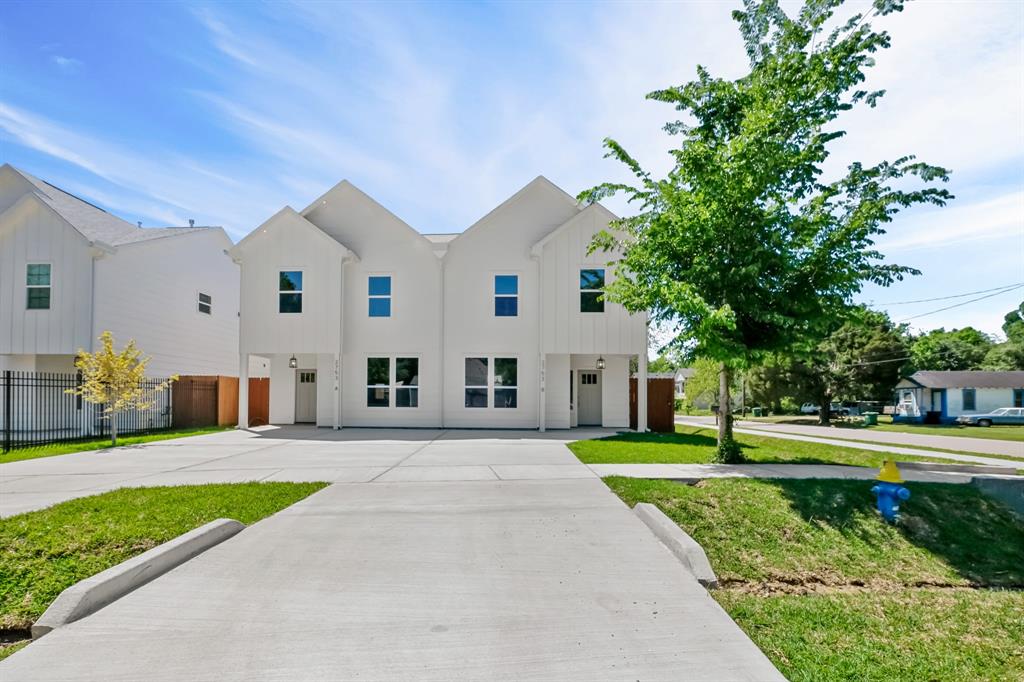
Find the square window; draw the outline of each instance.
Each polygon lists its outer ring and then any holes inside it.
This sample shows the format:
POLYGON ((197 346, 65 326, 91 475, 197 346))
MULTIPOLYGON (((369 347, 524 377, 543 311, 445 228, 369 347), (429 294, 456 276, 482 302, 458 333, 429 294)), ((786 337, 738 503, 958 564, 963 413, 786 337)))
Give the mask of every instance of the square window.
POLYGON ((380 385, 388 386, 390 382, 389 378, 390 368, 390 358, 384 357, 372 357, 367 359, 367 385, 371 386, 380 385))
POLYGON ((487 408, 487 388, 465 388, 465 408, 487 408))
POLYGON ((396 389, 396 407, 418 407, 418 388, 406 388, 400 387, 396 389))
POLYGON ((495 358, 494 362, 495 368, 494 382, 496 386, 517 386, 517 359, 513 358, 495 358))
POLYGON ((391 296, 391 276, 370 276, 368 279, 368 293, 372 296, 391 296))
POLYGON ((28 264, 27 269, 27 285, 32 286, 50 286, 51 266, 48 264, 28 264))
POLYGON ((481 386, 486 387, 488 382, 488 358, 466 358, 465 363, 465 386, 481 386))
POLYGON ((495 296, 495 317, 514 317, 518 316, 518 296, 495 296))
POLYGON ((495 388, 494 393, 494 398, 495 408, 517 408, 517 389, 513 388, 495 388))
POLYGON ((302 313, 302 293, 281 293, 279 296, 279 313, 302 313))
POLYGON ((279 291, 297 291, 301 292, 303 288, 302 282, 304 274, 300 271, 281 271, 279 274, 279 291))
POLYGON ((50 287, 29 287, 27 297, 27 309, 34 309, 45 310, 50 308, 50 287))
POLYGON ((495 295, 518 295, 518 275, 495 275, 495 295))
POLYGON ((390 297, 383 297, 381 298, 370 298, 368 312, 370 317, 391 317, 391 301, 390 297))
POLYGON ((604 269, 582 269, 580 272, 580 290, 600 290, 604 288, 605 284, 605 273, 604 269))
POLYGON ((390 401, 390 388, 386 387, 367 387, 367 407, 389 407, 390 401))
POLYGON ((400 357, 396 359, 396 383, 400 386, 418 386, 418 358, 402 358, 400 357))
POLYGON ((604 302, 601 292, 593 292, 585 291, 580 293, 580 312, 587 313, 600 313, 604 312, 604 302))

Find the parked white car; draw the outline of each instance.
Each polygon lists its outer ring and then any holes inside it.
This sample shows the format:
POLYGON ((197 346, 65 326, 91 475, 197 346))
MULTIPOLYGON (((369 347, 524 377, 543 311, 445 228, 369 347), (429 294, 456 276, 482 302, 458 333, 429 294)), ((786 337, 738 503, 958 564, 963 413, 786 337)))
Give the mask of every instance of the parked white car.
POLYGON ((807 402, 800 406, 800 413, 808 415, 814 415, 819 413, 819 406, 816 404, 807 402))

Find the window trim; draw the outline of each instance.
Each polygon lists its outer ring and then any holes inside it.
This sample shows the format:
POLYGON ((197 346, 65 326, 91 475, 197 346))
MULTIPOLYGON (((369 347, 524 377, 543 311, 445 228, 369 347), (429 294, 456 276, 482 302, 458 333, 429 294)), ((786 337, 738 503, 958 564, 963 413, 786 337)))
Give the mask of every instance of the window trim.
POLYGON ((420 353, 401 353, 373 354, 364 355, 364 375, 366 379, 364 387, 366 390, 380 388, 388 389, 388 405, 371 405, 364 403, 365 409, 380 410, 384 409, 419 410, 422 406, 420 401, 423 385, 421 379, 422 357, 420 353), (397 367, 399 359, 416 359, 417 365, 416 384, 412 385, 397 384, 397 367), (368 375, 369 371, 368 363, 370 359, 388 359, 388 384, 370 384, 368 375), (417 398, 416 405, 402 406, 397 405, 397 396, 400 389, 415 389, 417 398))
POLYGON ((366 277, 367 289, 367 318, 389 319, 394 316, 393 298, 394 292, 394 277, 393 273, 387 272, 369 272, 366 277), (370 280, 373 278, 383 278, 385 277, 389 280, 388 287, 389 293, 385 295, 381 294, 370 294, 370 280), (372 315, 370 309, 370 303, 376 299, 386 299, 388 302, 388 315, 372 315))
POLYGON ((514 318, 519 316, 520 282, 521 278, 519 272, 512 272, 500 271, 492 273, 492 291, 493 297, 492 316, 496 318, 514 318), (512 294, 499 294, 497 290, 497 281, 499 277, 515 277, 515 283, 516 293, 512 294), (499 298, 515 300, 515 314, 511 315, 498 315, 497 304, 499 298))
POLYGON ((44 261, 25 262, 25 275, 24 281, 25 291, 25 311, 38 311, 45 312, 53 309, 53 284, 54 278, 53 274, 54 270, 52 262, 44 261), (29 272, 29 266, 39 266, 44 265, 48 267, 48 275, 49 283, 45 285, 28 284, 29 272), (29 291, 33 289, 48 289, 48 303, 45 308, 37 308, 29 307, 29 291))
POLYGON ((197 313, 212 316, 212 295, 201 291, 196 290, 197 313), (209 300, 206 302, 201 301, 203 296, 207 297, 209 300), (206 311, 201 308, 204 306, 208 307, 206 311))
POLYGON ((521 356, 516 353, 469 353, 463 355, 463 409, 472 411, 483 410, 519 410, 518 395, 522 385, 518 380, 521 367, 520 366, 521 356), (466 384, 465 367, 465 361, 470 359, 483 359, 487 361, 487 376, 486 385, 466 384), (516 364, 516 381, 514 385, 497 384, 495 379, 496 375, 496 362, 498 360, 513 360, 516 364), (465 392, 469 389, 486 389, 486 405, 480 406, 469 406, 465 404, 465 392), (512 407, 498 406, 495 397, 495 390, 516 390, 516 405, 512 407))
POLYGON ((577 271, 577 284, 579 292, 579 308, 578 312, 581 314, 602 314, 606 312, 606 301, 603 297, 599 302, 602 309, 598 311, 587 311, 583 310, 583 295, 586 293, 594 293, 603 294, 608 281, 608 268, 603 267, 580 265, 577 271), (600 271, 602 275, 603 284, 601 289, 583 289, 582 272, 587 270, 600 271))
POLYGON ((976 389, 972 388, 963 388, 961 396, 961 409, 964 411, 977 411, 976 389), (967 408, 967 396, 971 395, 971 406, 967 408))
POLYGON ((302 315, 305 311, 304 300, 305 286, 306 280, 304 268, 288 267, 278 267, 278 274, 277 283, 278 315, 302 315), (281 276, 283 272, 298 272, 302 280, 300 289, 296 290, 282 290, 280 282, 281 276), (291 311, 281 311, 281 294, 297 294, 299 297, 299 311, 295 312, 291 311))

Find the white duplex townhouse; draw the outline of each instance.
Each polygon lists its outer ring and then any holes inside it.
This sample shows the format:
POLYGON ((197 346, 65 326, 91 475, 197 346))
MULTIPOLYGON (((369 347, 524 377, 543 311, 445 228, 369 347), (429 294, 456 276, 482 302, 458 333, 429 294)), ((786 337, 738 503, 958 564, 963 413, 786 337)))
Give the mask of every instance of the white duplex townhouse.
POLYGON ((0 370, 71 373, 78 349, 94 350, 97 338, 104 330, 112 331, 119 346, 132 338, 151 360, 147 373, 155 378, 176 374, 234 374, 237 368, 239 279, 238 267, 227 254, 233 243, 220 227, 142 228, 6 163, 0 167, 0 370))
MULTIPOLYGON (((240 386, 240 426, 248 426, 247 373, 255 355, 269 361, 271 424, 312 423, 323 427, 368 426, 562 429, 585 425, 628 428, 630 360, 637 360, 639 385, 646 386, 647 315, 629 315, 621 306, 601 299, 600 288, 613 276, 608 253, 587 254, 588 243, 616 217, 600 204, 581 207, 574 198, 540 176, 460 234, 420 234, 347 181, 342 181, 299 213, 286 206, 230 250, 241 269, 240 386)), ((639 430, 646 430, 646 394, 638 395, 639 430)))

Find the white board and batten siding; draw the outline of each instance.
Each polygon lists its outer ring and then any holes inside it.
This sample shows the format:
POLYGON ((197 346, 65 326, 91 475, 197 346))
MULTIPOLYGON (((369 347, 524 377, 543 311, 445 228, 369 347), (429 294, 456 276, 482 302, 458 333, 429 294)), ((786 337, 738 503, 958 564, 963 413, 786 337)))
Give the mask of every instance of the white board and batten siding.
POLYGON ((23 200, 0 218, 0 355, 71 355, 81 348, 89 348, 92 333, 91 304, 93 281, 93 251, 83 236, 41 202, 32 200, 23 200), (46 310, 27 310, 27 266, 31 264, 51 264, 50 308, 46 310))

